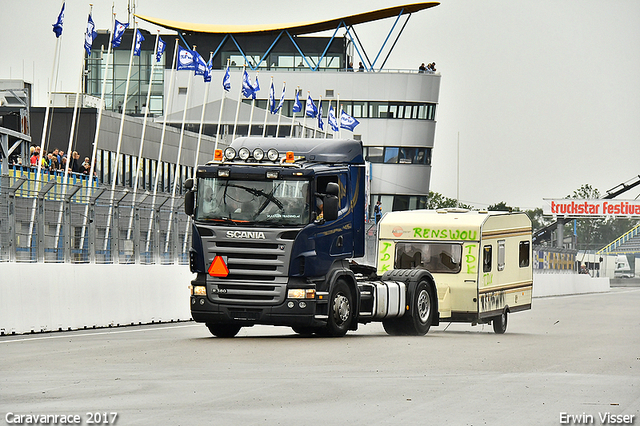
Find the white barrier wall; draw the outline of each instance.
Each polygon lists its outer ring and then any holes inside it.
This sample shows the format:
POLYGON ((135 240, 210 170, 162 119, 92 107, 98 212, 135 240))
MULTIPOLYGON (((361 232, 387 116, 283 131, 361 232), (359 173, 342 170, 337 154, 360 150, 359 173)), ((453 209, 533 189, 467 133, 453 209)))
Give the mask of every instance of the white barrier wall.
POLYGON ((533 297, 538 297, 601 292, 605 292, 610 290, 610 279, 607 277, 593 278, 585 274, 562 274, 540 273, 533 275, 533 297))
POLYGON ((0 263, 0 332, 5 334, 63 330, 185 320, 191 320, 189 302, 189 285, 194 276, 186 265, 124 265, 0 263))
MULTIPOLYGON (((121 265, 0 263, 0 334, 25 333, 51 331, 186 320, 190 320, 189 295, 188 287, 194 276, 186 265, 121 265)), ((568 274, 534 274, 533 296, 537 297, 609 291, 609 278, 592 278, 588 275, 568 274)))

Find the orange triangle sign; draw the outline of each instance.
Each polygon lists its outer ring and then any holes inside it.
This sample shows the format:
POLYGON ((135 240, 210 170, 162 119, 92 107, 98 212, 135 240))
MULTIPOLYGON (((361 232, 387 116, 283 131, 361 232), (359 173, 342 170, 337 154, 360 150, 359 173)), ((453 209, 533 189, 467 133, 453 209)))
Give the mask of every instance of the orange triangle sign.
POLYGON ((208 270, 209 275, 215 277, 228 277, 229 272, 228 268, 224 260, 221 256, 216 256, 213 261, 208 270))

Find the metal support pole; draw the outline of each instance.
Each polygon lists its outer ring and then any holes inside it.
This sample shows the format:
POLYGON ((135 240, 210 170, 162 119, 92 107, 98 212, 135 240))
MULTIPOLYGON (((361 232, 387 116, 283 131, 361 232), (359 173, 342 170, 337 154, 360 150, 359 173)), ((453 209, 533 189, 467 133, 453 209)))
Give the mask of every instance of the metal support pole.
POLYGON ((153 236, 153 252, 154 264, 160 264, 160 209, 159 207, 155 209, 155 213, 153 218, 153 222, 154 229, 152 234, 153 236))
POLYGON ((95 221, 95 211, 96 205, 95 201, 89 202, 88 217, 88 236, 89 262, 94 265, 96 261, 96 237, 97 229, 95 221))
POLYGON ((171 238, 173 254, 172 259, 173 257, 173 264, 178 264, 179 254, 178 255, 179 234, 178 229, 179 231, 178 224, 178 213, 176 210, 172 216, 173 225, 173 230, 171 238))
POLYGON ((563 248, 564 233, 564 229, 565 219, 563 218, 558 218, 557 221, 556 233, 557 235, 557 242, 556 244, 558 248, 563 248))
POLYGON ((72 263, 71 248, 72 233, 71 228, 71 197, 65 197, 63 201, 63 210, 62 223, 63 231, 62 233, 63 237, 64 251, 64 263, 72 263))
POLYGON ((140 249, 141 246, 140 241, 140 204, 134 204, 133 208, 134 210, 133 235, 133 247, 135 259, 135 264, 140 264, 140 260, 141 256, 140 249))
POLYGON ((38 263, 44 263, 44 200, 38 197, 37 201, 37 205, 36 209, 37 213, 37 223, 36 230, 37 238, 35 239, 36 243, 36 259, 38 263))
MULTIPOLYGON (((119 264, 119 203, 115 203, 113 206, 112 212, 111 229, 109 234, 111 235, 111 259, 113 264, 119 264)), ((108 228, 106 232, 109 232, 108 228)))

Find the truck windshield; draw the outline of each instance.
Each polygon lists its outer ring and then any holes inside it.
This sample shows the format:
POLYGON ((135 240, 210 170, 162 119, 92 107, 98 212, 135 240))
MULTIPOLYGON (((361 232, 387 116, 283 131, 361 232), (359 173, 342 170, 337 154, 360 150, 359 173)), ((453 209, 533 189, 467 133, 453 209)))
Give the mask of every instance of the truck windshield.
POLYGON ((195 213, 195 220, 208 221, 222 221, 232 223, 243 223, 283 226, 294 226, 308 224, 310 220, 308 185, 308 181, 275 179, 266 181, 237 180, 214 178, 202 178, 198 180, 197 205, 195 213))
POLYGON ((426 269, 432 273, 460 273, 461 267, 462 245, 458 243, 413 243, 398 243, 396 246, 395 269, 409 269, 413 268, 426 269))

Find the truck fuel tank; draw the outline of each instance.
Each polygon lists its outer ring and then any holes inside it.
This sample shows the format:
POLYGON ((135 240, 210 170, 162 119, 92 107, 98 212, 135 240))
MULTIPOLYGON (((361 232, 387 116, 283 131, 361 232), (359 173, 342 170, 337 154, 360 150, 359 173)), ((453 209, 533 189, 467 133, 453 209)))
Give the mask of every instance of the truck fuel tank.
POLYGON ((366 281, 358 283, 361 299, 359 317, 362 322, 367 322, 373 320, 381 320, 387 318, 396 318, 404 315, 406 303, 406 285, 404 282, 390 281, 366 281))

